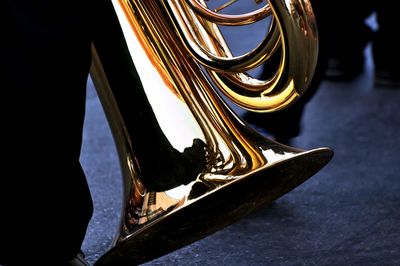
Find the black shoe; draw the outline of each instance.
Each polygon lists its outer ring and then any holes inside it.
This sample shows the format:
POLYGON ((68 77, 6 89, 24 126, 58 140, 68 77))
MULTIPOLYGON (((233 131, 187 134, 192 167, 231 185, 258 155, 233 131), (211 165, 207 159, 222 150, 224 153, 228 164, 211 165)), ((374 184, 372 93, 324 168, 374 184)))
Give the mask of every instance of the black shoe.
POLYGON ((242 118, 252 126, 259 131, 264 133, 273 139, 278 142, 286 145, 290 145, 292 139, 300 135, 301 127, 301 121, 300 121, 302 112, 298 111, 299 112, 292 112, 262 113, 248 112, 244 113, 242 118))
POLYGON ((68 261, 65 265, 66 266, 89 266, 89 264, 85 259, 84 253, 83 252, 79 252, 77 256, 72 260, 68 261))
POLYGON ((394 71, 392 71, 381 69, 376 69, 375 73, 374 82, 375 88, 391 88, 396 89, 396 88, 400 89, 400 73, 395 74, 394 71))
POLYGON ((280 136, 276 136, 272 138, 277 142, 281 144, 283 144, 287 146, 292 146, 292 139, 293 139, 292 137, 280 136))
POLYGON ((364 59, 363 55, 359 55, 352 58, 341 58, 333 57, 328 60, 327 68, 325 74, 325 78, 326 80, 342 82, 349 82, 355 79, 364 72, 364 59))
POLYGON ((364 72, 365 58, 364 53, 368 44, 372 39, 374 34, 371 28, 365 24, 364 18, 360 17, 360 14, 346 13, 348 11, 344 12, 347 19, 342 20, 335 27, 329 28, 330 32, 327 32, 327 44, 326 53, 328 58, 325 76, 326 80, 342 82, 351 82, 364 72))

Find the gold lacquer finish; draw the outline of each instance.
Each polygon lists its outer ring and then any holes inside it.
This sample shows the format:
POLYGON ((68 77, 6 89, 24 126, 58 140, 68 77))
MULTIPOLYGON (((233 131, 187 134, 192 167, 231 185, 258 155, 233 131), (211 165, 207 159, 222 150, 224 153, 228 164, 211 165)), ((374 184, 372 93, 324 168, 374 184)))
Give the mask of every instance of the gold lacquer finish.
MULTIPOLYGON (((204 5, 196 1, 172 0, 112 0, 108 16, 104 16, 107 26, 102 35, 94 40, 93 59, 91 74, 112 130, 119 154, 124 182, 124 203, 120 229, 115 241, 109 251, 100 258, 96 265, 136 265, 156 258, 194 242, 234 222, 259 207, 274 200, 299 185, 323 167, 331 158, 333 154, 327 147, 306 151, 280 144, 262 136, 243 122, 220 97, 214 86, 216 81, 221 80, 223 88, 230 89, 230 82, 236 84, 241 78, 231 71, 264 61, 266 64, 271 54, 281 48, 283 57, 277 76, 278 81, 269 82, 282 94, 278 97, 269 87, 264 94, 273 102, 258 105, 258 100, 252 100, 244 106, 257 104, 257 109, 279 109, 302 93, 311 78, 315 62, 315 45, 304 45, 309 37, 314 43, 316 36, 313 25, 305 25, 314 19, 308 2, 299 0, 271 1, 269 6, 254 12, 256 17, 265 16, 272 12, 274 18, 270 36, 254 54, 236 59, 229 55, 227 48, 212 48, 217 40, 223 39, 211 22, 198 25, 204 5), (212 80, 208 79, 203 67, 201 56, 206 55, 202 51, 215 54, 216 60, 209 58, 212 80), (193 33, 202 27, 208 27, 207 34, 193 33), (310 31, 301 35, 295 26, 301 24, 301 31, 310 31), (210 48, 196 45, 209 42, 210 48), (228 67, 218 68, 225 60, 228 67)), ((231 19, 238 21, 248 21, 251 13, 231 19)), ((222 41, 220 47, 226 46, 222 41)))
POLYGON ((193 8, 193 12, 177 1, 168 1, 175 13, 174 19, 178 25, 177 30, 193 56, 202 64, 207 66, 216 86, 232 101, 246 109, 259 112, 270 112, 284 108, 294 102, 304 93, 310 82, 315 69, 318 49, 318 39, 315 19, 309 1, 295 0, 291 1, 273 0, 263 7, 253 12, 241 15, 223 15, 207 10, 204 1, 194 0, 184 0, 193 8), (258 47, 246 54, 234 57, 216 25, 222 25, 239 26, 256 22, 272 14, 273 20, 270 30, 258 47), (281 53, 281 63, 277 66, 275 75, 268 80, 263 81, 252 77, 245 72, 267 62, 278 49, 281 53), (196 30, 192 30, 188 23, 196 26, 196 30), (209 21, 216 22, 211 25, 209 21))

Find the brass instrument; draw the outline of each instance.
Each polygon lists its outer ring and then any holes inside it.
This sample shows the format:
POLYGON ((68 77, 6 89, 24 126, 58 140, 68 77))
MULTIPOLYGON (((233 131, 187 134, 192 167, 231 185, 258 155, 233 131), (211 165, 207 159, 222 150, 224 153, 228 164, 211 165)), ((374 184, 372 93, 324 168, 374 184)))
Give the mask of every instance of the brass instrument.
POLYGON ((194 242, 234 222, 259 207, 276 199, 296 187, 318 171, 331 159, 333 152, 328 148, 320 148, 306 151, 283 145, 261 135, 247 125, 230 108, 218 91, 242 107, 254 111, 274 111, 285 107, 301 96, 309 84, 316 64, 318 38, 312 9, 307 0, 272 0, 255 11, 240 15, 225 15, 209 9, 203 0, 113 0, 109 7, 110 12, 104 18, 105 32, 94 40, 92 78, 110 125, 118 151, 124 183, 124 204, 119 232, 111 249, 97 261, 96 265, 136 265, 149 261, 194 242), (250 53, 237 57, 233 56, 218 28, 218 24, 243 25, 272 16, 271 26, 264 41, 250 53), (272 78, 266 81, 256 80, 245 72, 269 61, 270 55, 281 50, 281 62, 272 78))

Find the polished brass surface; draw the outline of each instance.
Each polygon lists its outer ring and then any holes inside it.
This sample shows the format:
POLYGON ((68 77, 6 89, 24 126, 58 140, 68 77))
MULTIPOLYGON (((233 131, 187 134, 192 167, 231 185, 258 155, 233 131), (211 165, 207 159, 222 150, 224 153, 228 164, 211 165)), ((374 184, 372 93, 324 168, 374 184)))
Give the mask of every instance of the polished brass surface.
POLYGON ((204 1, 196 0, 185 0, 193 10, 189 9, 178 1, 167 1, 175 12, 174 19, 178 25, 177 30, 193 57, 208 68, 215 85, 231 100, 242 107, 256 112, 271 112, 287 107, 303 95, 311 80, 315 69, 318 50, 318 37, 315 19, 310 2, 302 0, 283 1, 279 0, 272 0, 263 7, 251 12, 240 15, 231 15, 219 14, 206 9, 204 1), (271 14, 274 22, 271 26, 270 30, 258 47, 246 54, 233 57, 219 30, 218 25, 240 26, 246 24, 254 23, 264 18, 271 14), (277 66, 275 75, 268 80, 263 81, 253 77, 245 72, 267 62, 271 55, 280 47, 281 55, 281 63, 277 66))
MULTIPOLYGON (((333 154, 329 148, 320 148, 307 151, 283 145, 262 136, 240 119, 218 93, 213 82, 226 76, 233 69, 217 70, 208 73, 219 73, 210 80, 203 70, 204 66, 192 53, 193 46, 189 45, 181 30, 183 17, 191 16, 193 31, 198 25, 187 1, 179 0, 155 1, 113 0, 110 10, 111 16, 103 35, 94 41, 92 70, 91 75, 110 125, 118 151, 124 183, 124 203, 120 228, 111 249, 99 259, 96 265, 137 265, 161 256, 194 242, 234 222, 259 207, 274 200, 299 185, 323 167, 331 158, 333 154)), ((282 49, 283 61, 278 71, 279 81, 274 86, 284 93, 279 101, 270 96, 272 103, 261 105, 257 108, 277 110, 300 94, 297 84, 306 87, 311 78, 316 59, 310 50, 317 46, 304 46, 299 32, 291 26, 301 24, 303 30, 311 30, 306 22, 314 18, 302 18, 313 13, 304 13, 303 7, 311 8, 306 1, 293 0, 289 1, 270 1, 275 23, 271 27, 274 37, 260 49, 269 56, 277 49, 282 49), (292 14, 289 16, 281 14, 275 10, 292 14), (299 39, 299 46, 296 50, 296 44, 299 39)), ((209 35, 195 35, 200 42, 208 42, 209 35)), ((215 49, 219 56, 229 53, 224 49, 215 49)), ((316 38, 315 32, 311 31, 306 38, 316 38)), ((240 61, 245 66, 254 59, 240 61)), ((220 35, 216 29, 211 35, 220 35)), ((213 27, 211 23, 204 26, 213 27)))

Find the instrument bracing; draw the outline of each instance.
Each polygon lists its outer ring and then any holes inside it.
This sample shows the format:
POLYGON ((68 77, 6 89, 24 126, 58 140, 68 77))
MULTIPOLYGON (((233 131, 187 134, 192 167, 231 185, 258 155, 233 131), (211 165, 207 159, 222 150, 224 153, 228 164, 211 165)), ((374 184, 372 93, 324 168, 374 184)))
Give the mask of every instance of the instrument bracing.
POLYGON ((317 58, 318 38, 313 13, 308 0, 272 0, 254 11, 238 15, 228 15, 209 9, 203 0, 113 0, 102 18, 100 34, 94 39, 93 60, 91 75, 112 131, 118 152, 124 184, 124 204, 121 216, 121 225, 112 247, 97 261, 96 265, 136 265, 152 260, 207 236, 234 222, 263 205, 276 199, 299 185, 317 172, 331 159, 333 152, 328 148, 319 148, 307 151, 283 145, 261 135, 241 120, 219 92, 243 108, 255 111, 275 111, 289 105, 304 93, 312 78, 317 58), (256 48, 241 56, 233 56, 217 25, 244 25, 272 17, 265 39, 256 48), (279 51, 281 60, 270 80, 257 80, 246 73, 251 69, 269 62, 270 56, 279 51))

